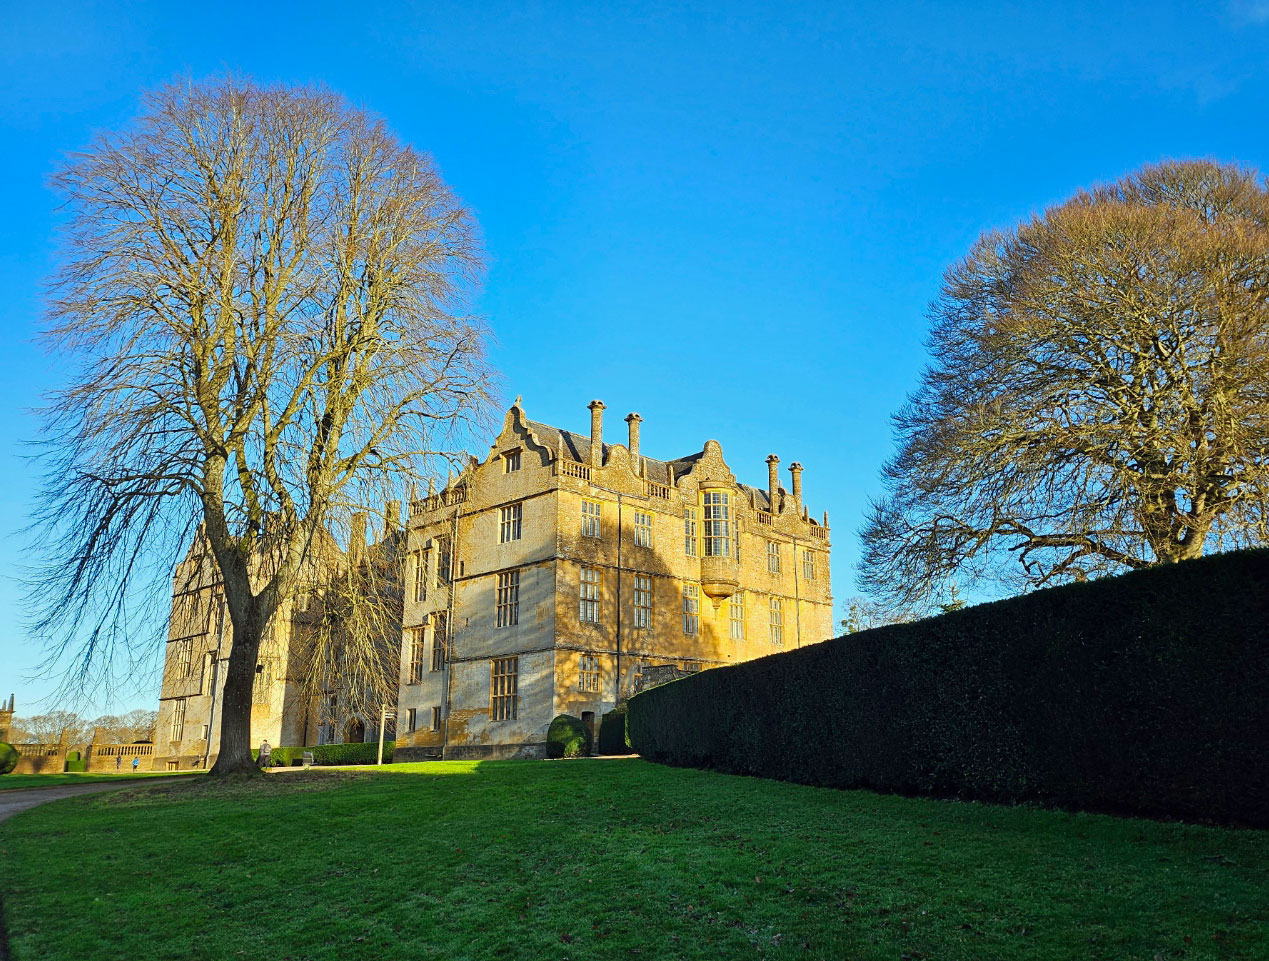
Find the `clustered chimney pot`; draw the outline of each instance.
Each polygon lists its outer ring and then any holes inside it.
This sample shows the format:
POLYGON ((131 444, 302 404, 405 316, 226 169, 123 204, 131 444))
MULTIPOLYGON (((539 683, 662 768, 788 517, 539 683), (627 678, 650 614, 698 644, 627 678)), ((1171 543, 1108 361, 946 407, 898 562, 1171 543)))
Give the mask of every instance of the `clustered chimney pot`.
POLYGON ((791 474, 792 494, 796 503, 800 508, 802 490, 801 475, 803 468, 799 462, 793 462, 788 468, 791 474))
POLYGON ((770 509, 772 513, 778 513, 779 509, 778 498, 779 490, 778 473, 779 457, 773 453, 769 455, 766 461, 769 471, 769 489, 770 509))

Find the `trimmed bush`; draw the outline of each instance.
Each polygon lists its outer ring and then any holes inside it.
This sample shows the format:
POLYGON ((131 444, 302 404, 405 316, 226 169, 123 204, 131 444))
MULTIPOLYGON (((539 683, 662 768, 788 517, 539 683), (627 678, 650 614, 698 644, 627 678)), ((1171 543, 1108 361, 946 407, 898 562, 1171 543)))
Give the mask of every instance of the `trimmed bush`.
POLYGON ((602 717, 598 740, 598 755, 624 755, 630 753, 629 743, 626 729, 627 721, 627 705, 623 703, 610 712, 605 713, 602 717))
POLYGON ((968 608, 916 623, 888 626, 727 668, 710 670, 639 694, 629 702, 629 734, 637 753, 652 760, 835 787, 1013 803, 1031 801, 1068 808, 1269 826, 1269 566, 1269 549, 1220 555, 968 608))
POLYGON ((590 753, 589 732, 581 719, 571 715, 561 714, 554 719, 549 726, 547 738, 547 755, 552 758, 570 758, 586 756, 590 753))
MULTIPOLYGON (((270 754, 270 766, 275 767, 301 766, 303 753, 308 751, 314 754, 314 765, 324 766, 337 765, 353 765, 376 764, 378 757, 378 741, 362 743, 332 744, 304 747, 272 747, 270 754)), ((391 740, 384 740, 383 763, 391 763, 395 741, 391 740)), ((253 759, 258 760, 258 748, 251 751, 253 759)))
POLYGON ((77 758, 68 758, 65 764, 65 773, 82 773, 86 771, 86 762, 77 758))
MULTIPOLYGON (((374 764, 378 757, 378 741, 365 743, 339 744, 330 744, 306 748, 314 754, 314 765, 341 765, 374 764)), ((391 761, 395 741, 384 740, 383 759, 386 764, 391 761)), ((305 748, 299 748, 297 757, 302 754, 305 748)))
POLYGON ((19 751, 10 744, 6 742, 0 742, 0 776, 10 773, 16 766, 20 757, 19 751))

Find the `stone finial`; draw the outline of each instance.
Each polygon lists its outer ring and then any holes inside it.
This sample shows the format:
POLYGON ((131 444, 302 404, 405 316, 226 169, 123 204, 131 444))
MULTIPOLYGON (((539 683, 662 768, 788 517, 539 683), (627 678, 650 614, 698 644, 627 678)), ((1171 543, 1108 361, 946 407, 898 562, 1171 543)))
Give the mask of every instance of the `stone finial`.
POLYGON ((768 466, 769 478, 769 489, 770 509, 773 514, 779 511, 778 497, 779 491, 778 471, 779 457, 773 453, 765 460, 768 466))
POLYGON ((628 446, 632 462, 637 467, 640 455, 640 427, 642 416, 632 411, 625 419, 628 425, 629 442, 628 446))
POLYGON ((591 442, 590 459, 591 465, 597 467, 602 466, 603 458, 603 411, 606 405, 602 401, 595 399, 587 406, 591 413, 591 442))

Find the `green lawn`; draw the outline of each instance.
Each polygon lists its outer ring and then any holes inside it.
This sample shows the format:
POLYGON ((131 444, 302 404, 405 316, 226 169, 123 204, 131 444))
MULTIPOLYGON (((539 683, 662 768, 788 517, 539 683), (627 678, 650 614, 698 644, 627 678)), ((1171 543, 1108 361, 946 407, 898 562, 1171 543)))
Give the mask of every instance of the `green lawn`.
POLYGON ((0 792, 17 789, 40 788, 121 780, 132 778, 170 777, 202 772, 139 772, 134 774, 129 769, 118 773, 62 773, 40 774, 10 774, 0 777, 0 792))
POLYGON ((0 890, 14 959, 292 959, 679 958, 972 959, 1261 959, 1269 957, 1269 833, 834 791, 652 765, 639 760, 392 765, 378 772, 316 771, 226 783, 200 778, 72 799, 20 814, 0 826, 0 890))

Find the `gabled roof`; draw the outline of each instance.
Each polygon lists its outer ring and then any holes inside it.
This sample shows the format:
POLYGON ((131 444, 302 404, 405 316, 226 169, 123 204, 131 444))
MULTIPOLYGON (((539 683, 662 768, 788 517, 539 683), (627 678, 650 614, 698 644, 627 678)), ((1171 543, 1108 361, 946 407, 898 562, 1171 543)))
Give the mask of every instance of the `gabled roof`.
MULTIPOLYGON (((566 455, 583 464, 589 464, 591 456, 591 442, 589 437, 548 425, 526 419, 525 424, 542 443, 553 450, 557 450, 562 446, 566 455)), ((649 481, 669 486, 671 468, 676 479, 689 471, 692 465, 703 456, 703 450, 671 461, 664 461, 642 455, 646 468, 646 476, 649 481)), ((604 444, 603 453, 605 460, 613 445, 604 444)))

